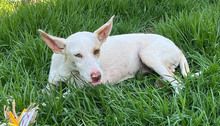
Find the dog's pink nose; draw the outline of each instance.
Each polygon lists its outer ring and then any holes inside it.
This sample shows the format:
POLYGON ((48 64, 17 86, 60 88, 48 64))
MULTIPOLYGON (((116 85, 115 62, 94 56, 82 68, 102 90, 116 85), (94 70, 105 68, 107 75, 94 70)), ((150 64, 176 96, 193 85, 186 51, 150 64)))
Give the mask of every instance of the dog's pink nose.
POLYGON ((101 77, 101 73, 98 71, 94 71, 93 73, 92 71, 91 78, 93 82, 97 82, 100 81, 101 77))

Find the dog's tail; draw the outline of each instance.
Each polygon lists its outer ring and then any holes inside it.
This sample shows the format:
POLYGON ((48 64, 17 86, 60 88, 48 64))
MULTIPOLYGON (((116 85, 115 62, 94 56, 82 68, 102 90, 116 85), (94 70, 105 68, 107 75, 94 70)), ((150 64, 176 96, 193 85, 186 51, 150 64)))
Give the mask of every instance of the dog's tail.
MULTIPOLYGON (((188 72, 190 72, 189 66, 187 61, 184 55, 182 53, 182 56, 180 62, 180 66, 181 72, 184 77, 186 77, 188 72)), ((198 77, 201 73, 201 71, 193 74, 191 74, 191 77, 198 77)))
POLYGON ((180 62, 180 66, 181 72, 184 77, 186 77, 188 72, 190 72, 189 66, 187 61, 184 55, 182 53, 182 56, 180 62))

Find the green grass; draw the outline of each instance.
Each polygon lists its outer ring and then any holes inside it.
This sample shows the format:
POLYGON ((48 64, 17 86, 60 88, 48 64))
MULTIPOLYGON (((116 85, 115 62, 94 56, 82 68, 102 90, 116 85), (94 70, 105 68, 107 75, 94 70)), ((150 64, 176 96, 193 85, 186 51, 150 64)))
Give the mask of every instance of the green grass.
POLYGON ((32 102, 39 104, 39 111, 35 125, 157 125, 190 125, 194 126, 199 125, 220 125, 220 69, 219 65, 220 59, 220 50, 219 46, 220 38, 220 2, 217 0, 188 0, 184 1, 176 0, 145 0, 141 1, 129 0, 107 0, 109 1, 95 0, 91 1, 85 0, 56 0, 33 4, 23 4, 6 2, 0 0, 0 92, 0 121, 4 123, 3 105, 12 105, 6 101, 12 96, 16 103, 16 109, 18 114, 32 102), (113 86, 100 85, 98 86, 88 86, 81 88, 74 88, 73 84, 66 84, 68 86, 58 87, 48 95, 37 92, 46 87, 52 52, 43 41, 37 31, 40 28, 51 34, 62 37, 66 37, 78 31, 94 31, 109 19, 112 15, 116 15, 114 22, 114 26, 111 35, 138 32, 152 32, 163 35, 173 40, 176 44, 185 54, 190 65, 192 73, 202 71, 202 74, 197 78, 188 77, 183 80, 178 69, 176 73, 185 87, 180 95, 176 95, 168 82, 164 88, 157 88, 154 84, 156 80, 160 80, 157 74, 153 73, 146 76, 139 74, 134 78, 113 86), (66 98, 62 98, 62 93, 68 88, 72 91, 66 98), (42 105, 43 102, 47 104, 46 108, 42 105))

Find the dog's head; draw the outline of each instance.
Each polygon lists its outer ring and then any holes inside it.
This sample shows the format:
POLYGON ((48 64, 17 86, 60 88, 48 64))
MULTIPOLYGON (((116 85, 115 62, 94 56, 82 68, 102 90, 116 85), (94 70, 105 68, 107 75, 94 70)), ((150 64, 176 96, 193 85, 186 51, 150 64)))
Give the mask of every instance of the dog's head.
POLYGON ((100 84, 101 83, 102 73, 99 62, 100 48, 103 43, 106 40, 110 33, 112 28, 114 15, 112 16, 110 20, 93 33, 91 32, 78 32, 72 35, 65 39, 50 35, 39 29, 38 31, 39 31, 43 39, 47 45, 51 48, 53 52, 57 54, 61 54, 65 56, 67 64, 69 64, 70 69, 74 70, 79 72, 81 77, 84 81, 89 82, 94 85, 100 84))

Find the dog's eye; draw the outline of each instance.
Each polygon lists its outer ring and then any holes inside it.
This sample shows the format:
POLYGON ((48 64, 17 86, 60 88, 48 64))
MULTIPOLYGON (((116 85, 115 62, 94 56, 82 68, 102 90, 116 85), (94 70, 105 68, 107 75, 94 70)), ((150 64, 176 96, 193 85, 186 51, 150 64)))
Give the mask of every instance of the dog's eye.
POLYGON ((94 52, 94 56, 95 55, 99 54, 100 50, 99 49, 95 49, 97 50, 94 50, 93 54, 94 52))
POLYGON ((82 58, 83 57, 81 53, 80 55, 79 53, 75 55, 77 58, 82 58))

